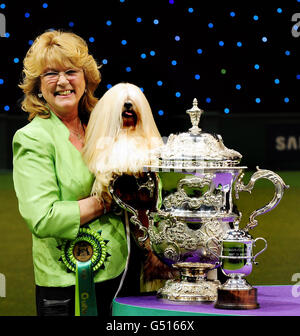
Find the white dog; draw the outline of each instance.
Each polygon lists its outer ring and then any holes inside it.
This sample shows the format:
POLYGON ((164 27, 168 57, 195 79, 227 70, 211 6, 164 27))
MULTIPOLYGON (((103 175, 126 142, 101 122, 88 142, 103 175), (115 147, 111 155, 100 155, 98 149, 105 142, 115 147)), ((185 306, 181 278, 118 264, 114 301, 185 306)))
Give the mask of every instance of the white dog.
POLYGON ((106 92, 96 105, 91 114, 89 122, 86 130, 85 145, 82 152, 85 161, 91 172, 93 172, 96 178, 92 193, 100 197, 104 194, 108 194, 108 187, 114 174, 131 174, 142 173, 144 165, 150 164, 150 151, 162 145, 162 139, 155 123, 149 103, 140 88, 132 84, 126 83, 121 83, 114 86, 106 92))
MULTIPOLYGON (((108 188, 115 175, 123 175, 128 182, 128 175, 133 175, 138 176, 143 174, 143 167, 151 163, 151 152, 163 144, 160 134, 155 123, 149 103, 140 88, 132 84, 126 83, 121 83, 114 86, 106 92, 96 105, 91 114, 89 122, 86 130, 85 145, 82 152, 84 160, 91 172, 93 172, 96 178, 93 187, 92 194, 107 199, 111 198, 108 188)), ((158 260, 151 250, 148 238, 142 247, 147 250, 147 259, 144 264, 143 278, 145 283, 149 283, 155 279, 170 278, 171 272, 169 268, 158 260)), ((143 223, 144 226, 148 227, 148 223, 145 206, 144 209, 139 209, 139 218, 143 223)), ((132 200, 130 193, 132 188, 125 185, 123 188, 126 197, 132 200)), ((133 191, 136 204, 141 202, 141 196, 135 191, 133 191)), ((139 233, 136 227, 130 229, 136 238, 139 233)))

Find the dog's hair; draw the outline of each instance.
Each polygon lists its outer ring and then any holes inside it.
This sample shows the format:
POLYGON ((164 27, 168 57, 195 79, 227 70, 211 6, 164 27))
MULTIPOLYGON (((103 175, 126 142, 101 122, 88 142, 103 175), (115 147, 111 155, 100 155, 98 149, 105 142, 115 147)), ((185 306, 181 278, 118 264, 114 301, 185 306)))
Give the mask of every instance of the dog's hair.
POLYGON ((151 151, 162 145, 162 139, 155 123, 149 103, 140 88, 130 83, 119 83, 108 90, 99 101, 93 110, 86 130, 85 145, 82 151, 83 158, 91 172, 93 172, 96 177, 92 192, 92 194, 103 197, 105 193, 109 198, 108 187, 114 174, 120 175, 124 174, 137 174, 142 172, 144 165, 150 164, 151 158, 151 151), (126 108, 126 103, 130 105, 134 115, 134 123, 128 126, 124 126, 123 118, 125 120, 123 113, 126 108))
MULTIPOLYGON (((135 175, 135 177, 142 176, 144 165, 151 164, 152 156, 156 149, 163 145, 162 139, 155 123, 149 103, 140 88, 130 83, 119 83, 106 92, 96 105, 91 114, 86 131, 85 145, 82 152, 84 160, 91 172, 93 172, 96 178, 93 186, 92 193, 93 194, 106 199, 111 198, 108 188, 115 175, 123 176, 123 185, 124 183, 124 175, 135 175)), ((172 274, 171 269, 160 261, 152 251, 150 245, 149 237, 142 247, 146 253, 146 258, 143 263, 143 270, 142 275, 147 288, 146 291, 153 290, 152 283, 153 279, 169 279, 172 274)), ((127 193, 132 202, 134 189, 125 185, 125 189, 122 192, 124 198, 127 193)), ((149 224, 146 216, 140 218, 142 211, 139 211, 139 218, 143 223, 147 228, 149 224)), ((136 227, 132 227, 131 230, 134 237, 137 237, 139 233, 136 227)))

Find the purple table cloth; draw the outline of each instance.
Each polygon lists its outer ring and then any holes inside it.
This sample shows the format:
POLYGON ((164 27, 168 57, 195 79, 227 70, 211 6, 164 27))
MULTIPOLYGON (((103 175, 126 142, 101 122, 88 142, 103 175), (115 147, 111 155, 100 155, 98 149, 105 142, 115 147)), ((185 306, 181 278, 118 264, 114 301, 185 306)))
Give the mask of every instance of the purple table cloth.
POLYGON ((119 304, 125 305, 130 315, 130 307, 134 307, 134 311, 136 312, 138 308, 143 309, 145 314, 145 309, 158 311, 156 315, 165 316, 166 312, 172 311, 177 313, 175 314, 180 316, 180 312, 195 314, 204 315, 236 315, 240 316, 244 315, 249 316, 300 316, 300 296, 295 294, 295 289, 292 291, 293 286, 254 286, 257 288, 259 308, 251 310, 241 310, 215 309, 213 303, 188 303, 186 304, 157 299, 155 295, 147 296, 119 297, 115 299, 114 305, 119 304))

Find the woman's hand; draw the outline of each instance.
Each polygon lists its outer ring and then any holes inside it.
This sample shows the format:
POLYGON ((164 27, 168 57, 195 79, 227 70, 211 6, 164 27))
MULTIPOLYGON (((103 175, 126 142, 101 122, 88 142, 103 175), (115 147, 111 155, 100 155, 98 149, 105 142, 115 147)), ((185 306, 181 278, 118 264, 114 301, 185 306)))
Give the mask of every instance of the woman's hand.
POLYGON ((107 199, 102 199, 95 196, 92 196, 78 201, 80 210, 80 225, 83 225, 92 220, 110 211, 111 203, 111 201, 107 199))

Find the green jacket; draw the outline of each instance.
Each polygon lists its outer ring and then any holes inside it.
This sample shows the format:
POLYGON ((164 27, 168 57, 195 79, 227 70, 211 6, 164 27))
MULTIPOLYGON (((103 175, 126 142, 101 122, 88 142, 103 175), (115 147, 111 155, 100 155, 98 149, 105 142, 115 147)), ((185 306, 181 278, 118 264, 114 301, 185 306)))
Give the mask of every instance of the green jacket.
MULTIPOLYGON (((72 240, 77 236, 80 226, 80 214, 78 200, 89 196, 94 180, 94 175, 89 171, 82 158, 80 153, 69 140, 69 132, 67 128, 53 112, 51 118, 43 119, 37 116, 27 125, 16 132, 13 139, 13 177, 16 194, 19 202, 19 210, 32 233, 34 271, 36 284, 40 286, 57 287, 63 287, 75 284, 75 273, 69 273, 66 266, 60 260, 61 252, 60 247, 64 239, 72 240)), ((100 269, 94 273, 94 281, 99 282, 117 277, 125 268, 127 253, 127 246, 124 226, 119 216, 109 213, 90 223, 89 227, 97 231, 102 230, 101 236, 107 241, 107 251, 110 255, 104 263, 105 269, 100 269)))

